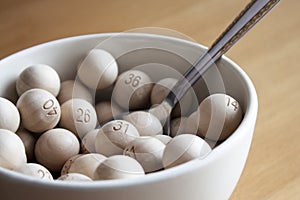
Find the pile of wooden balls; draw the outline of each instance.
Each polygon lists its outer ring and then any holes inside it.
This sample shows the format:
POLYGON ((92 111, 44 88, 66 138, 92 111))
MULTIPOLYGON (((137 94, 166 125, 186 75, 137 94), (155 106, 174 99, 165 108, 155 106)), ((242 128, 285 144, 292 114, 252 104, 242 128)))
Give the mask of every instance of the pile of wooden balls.
MULTIPOLYGON (((173 167, 194 159, 204 158, 212 149, 214 145, 209 145, 209 141, 216 143, 224 140, 232 134, 242 119, 242 111, 237 101, 226 94, 214 94, 209 96, 201 102, 197 110, 193 112, 182 110, 177 107, 172 115, 170 136, 163 134, 163 126, 159 117, 143 110, 154 104, 160 104, 177 80, 173 78, 165 78, 154 84, 151 79, 145 72, 138 70, 129 70, 119 74, 117 62, 109 52, 99 49, 92 49, 79 63, 77 69, 77 76, 80 80, 68 80, 61 82, 58 74, 52 67, 42 64, 33 65, 26 68, 20 73, 16 81, 16 90, 19 97, 15 105, 7 99, 0 97, 0 166, 18 172, 41 179, 67 181, 83 181, 117 179, 138 177, 164 169, 173 167), (99 101, 94 107, 92 91, 103 91, 114 86, 110 101, 99 101), (119 119, 114 120, 113 118, 128 109, 135 110, 119 119)), ((190 101, 189 92, 183 100, 188 106, 190 101)))

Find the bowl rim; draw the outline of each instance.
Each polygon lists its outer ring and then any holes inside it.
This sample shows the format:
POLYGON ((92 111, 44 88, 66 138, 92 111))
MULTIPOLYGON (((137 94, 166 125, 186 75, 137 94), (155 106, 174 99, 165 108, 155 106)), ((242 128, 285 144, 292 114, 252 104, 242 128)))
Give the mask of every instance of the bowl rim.
MULTIPOLYGON (((25 175, 0 167, 0 174, 2 178, 17 180, 21 182, 27 182, 34 185, 38 185, 38 187, 60 187, 76 189, 87 189, 108 188, 125 187, 151 183, 169 179, 182 175, 197 168, 203 167, 219 157, 223 149, 236 141, 240 137, 242 137, 243 131, 247 126, 247 121, 248 121, 254 118, 256 121, 258 106, 258 101, 256 91, 252 82, 246 73, 233 61, 226 56, 222 56, 222 60, 229 63, 229 65, 242 79, 246 83, 245 86, 247 97, 247 105, 242 122, 232 135, 218 146, 205 158, 201 162, 197 159, 188 162, 172 168, 152 173, 140 178, 98 181, 86 182, 83 184, 80 182, 68 182, 53 180, 55 181, 46 181, 25 175)), ((145 33, 98 33, 96 34, 91 34, 68 37, 42 43, 16 52, 0 60, 0 67, 4 62, 8 61, 17 55, 27 54, 29 52, 38 48, 48 46, 55 45, 62 42, 70 42, 78 40, 101 38, 108 38, 118 36, 128 38, 142 38, 160 40, 164 41, 182 43, 192 48, 201 49, 208 49, 205 46, 191 41, 169 36, 145 33)))

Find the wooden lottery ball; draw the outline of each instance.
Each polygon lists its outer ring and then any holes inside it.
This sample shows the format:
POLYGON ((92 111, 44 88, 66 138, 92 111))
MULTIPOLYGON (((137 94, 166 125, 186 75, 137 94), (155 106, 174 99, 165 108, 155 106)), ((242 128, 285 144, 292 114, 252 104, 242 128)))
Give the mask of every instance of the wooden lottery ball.
POLYGON ((199 109, 197 109, 197 110, 193 112, 190 116, 187 117, 186 124, 184 132, 190 134, 196 134, 194 135, 198 134, 199 124, 200 116, 199 109))
POLYGON ((108 101, 103 101, 96 104, 95 108, 97 115, 98 122, 101 124, 108 121, 109 120, 113 119, 116 116, 120 115, 122 112, 120 108, 112 102, 108 101))
POLYGON ((68 159, 67 160, 64 164, 62 168, 60 173, 62 174, 60 175, 64 175, 67 174, 70 167, 76 159, 82 155, 84 154, 77 154, 73 156, 68 159))
POLYGON ((110 157, 109 157, 100 164, 97 168, 94 175, 94 180, 99 180, 122 179, 135 178, 144 176, 145 173, 141 165, 134 159, 128 156, 122 155, 115 155, 110 157))
POLYGON ((53 180, 52 174, 50 173, 48 169, 41 165, 36 163, 27 163, 23 165, 15 170, 16 171, 25 175, 26 175, 40 179, 45 180, 53 180))
POLYGON ((74 133, 77 137, 82 138, 86 135, 85 134, 92 130, 96 127, 97 121, 97 117, 96 112, 93 106, 88 102, 82 99, 72 99, 67 101, 61 105, 61 119, 59 125, 61 127, 69 130, 74 133))
POLYGON ((32 132, 40 133, 53 128, 57 125, 60 119, 61 113, 59 102, 57 100, 51 93, 45 90, 39 89, 32 89, 28 90, 21 95, 17 102, 17 107, 19 110, 21 116, 22 124, 25 128, 32 132))
POLYGON ((90 131, 82 138, 81 143, 81 152, 85 154, 88 153, 94 153, 96 152, 95 147, 95 145, 96 137, 99 131, 99 129, 95 129, 91 131, 90 131))
POLYGON ((118 78, 115 85, 112 96, 113 100, 120 106, 124 109, 141 109, 145 108, 149 105, 150 101, 150 96, 152 88, 153 85, 150 77, 145 73, 139 70, 129 70, 127 71, 122 73, 118 78))
POLYGON ((76 98, 83 99, 91 103, 93 103, 93 98, 91 92, 79 81, 69 80, 65 80, 67 81, 62 82, 59 94, 57 97, 58 100, 60 104, 62 104, 68 100, 76 98))
POLYGON ((61 176, 56 180, 63 181, 72 181, 70 182, 76 181, 74 182, 79 182, 84 181, 82 182, 88 181, 92 181, 92 179, 85 175, 78 173, 68 173, 70 174, 66 174, 61 176))
POLYGON ((178 80, 174 78, 165 78, 160 80, 156 83, 155 83, 151 92, 151 103, 153 104, 157 104, 161 103, 171 90, 174 86, 178 80))
POLYGON ((26 91, 34 88, 38 88, 43 89, 51 93, 52 95, 57 96, 59 92, 60 88, 60 79, 58 73, 51 67, 47 65, 43 64, 37 64, 28 67, 22 71, 16 81, 16 89, 19 96, 20 96, 26 91))
POLYGON ((132 124, 136 127, 138 131, 141 136, 153 136, 158 134, 162 134, 162 126, 159 120, 152 114, 148 112, 142 111, 135 111, 123 117, 124 119, 132 124))
POLYGON ((137 160, 142 166, 145 172, 148 173, 152 172, 157 171, 163 168, 162 161, 163 153, 166 145, 159 140, 153 137, 142 136, 142 137, 137 138, 131 142, 127 145, 124 151, 124 155, 130 156, 131 157, 137 160))
POLYGON ((205 140, 209 145, 212 149, 219 145, 221 143, 219 142, 206 139, 205 140))
POLYGON ((96 137, 95 144, 95 148, 96 152, 102 154, 106 156, 110 156, 119 154, 123 154, 123 151, 129 142, 130 142, 136 138, 139 137, 139 133, 137 129, 129 122, 122 120, 113 120, 113 121, 106 123, 99 131, 96 137))
POLYGON ((115 81, 118 75, 118 67, 116 62, 112 55, 108 52, 100 49, 92 49, 88 54, 79 64, 77 74, 80 80, 88 87, 92 89, 103 89, 108 87, 112 85, 115 81))
POLYGON ((27 160, 25 150, 25 148, 21 139, 14 133, 8 130, 4 129, 0 129, 0 167, 1 167, 12 170, 21 166, 25 164, 27 160))
POLYGON ((156 135, 153 137, 159 140, 164 144, 165 144, 165 145, 171 141, 172 137, 171 137, 167 135, 156 135))
POLYGON ((242 110, 238 102, 233 98, 228 95, 219 93, 215 94, 209 96, 201 102, 198 109, 199 109, 200 116, 198 134, 203 137, 215 141, 220 141, 224 140, 230 136, 239 125, 242 119, 242 110))
POLYGON ((4 98, 0 97, 0 129, 5 129, 9 130, 13 132, 16 132, 19 126, 20 122, 20 115, 18 110, 14 104, 8 100, 4 98))
POLYGON ((36 143, 35 150, 35 154, 37 161, 50 170, 55 172, 60 171, 66 161, 71 157, 79 153, 80 145, 78 140, 75 135, 71 132, 65 129, 59 128, 55 128, 57 129, 52 129, 47 131, 40 136, 36 143))
POLYGON ((187 125, 188 127, 187 120, 189 118, 185 117, 177 117, 179 118, 172 119, 170 123, 170 135, 171 137, 175 137, 177 135, 183 134, 187 132, 185 132, 187 125))
POLYGON ((93 179, 94 173, 96 169, 106 158, 106 157, 100 154, 92 153, 90 154, 85 154, 77 156, 76 157, 75 159, 72 159, 72 162, 66 162, 62 169, 61 174, 62 175, 70 173, 79 173, 87 176, 93 179))
POLYGON ((161 104, 157 104, 151 107, 148 111, 150 113, 156 117, 160 122, 163 126, 166 123, 170 116, 170 112, 172 111, 172 108, 168 102, 162 102, 161 104))
POLYGON ((27 158, 28 161, 34 161, 35 158, 34 153, 34 149, 36 141, 36 137, 32 133, 27 130, 23 128, 20 128, 16 133, 20 138, 22 141, 24 145, 27 158))
POLYGON ((211 149, 209 145, 202 139, 198 136, 190 134, 182 134, 173 138, 166 146, 165 150, 163 154, 163 164, 164 168, 170 168, 189 161, 197 158, 198 159, 202 159, 211 152, 211 149))
MULTIPOLYGON (((178 80, 174 78, 164 78, 159 81, 154 85, 152 90, 151 93, 151 103, 152 105, 159 104, 163 101, 175 85, 176 84, 178 80)), ((186 115, 190 110, 193 102, 192 90, 189 90, 185 95, 174 108, 172 112, 172 116, 174 117, 178 117, 182 115, 186 115)))

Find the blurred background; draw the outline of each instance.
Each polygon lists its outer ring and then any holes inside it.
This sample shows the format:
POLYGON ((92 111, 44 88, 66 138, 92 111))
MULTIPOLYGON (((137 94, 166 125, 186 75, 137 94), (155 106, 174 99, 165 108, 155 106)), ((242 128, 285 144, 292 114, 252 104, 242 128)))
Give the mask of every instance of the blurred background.
MULTIPOLYGON (((259 98, 259 113, 255 132, 247 164, 240 180, 231 198, 232 200, 287 199, 300 199, 299 189, 300 183, 300 161, 299 157, 300 149, 300 133, 299 129, 300 115, 299 90, 300 80, 298 59, 300 50, 300 0, 282 0, 280 4, 257 25, 237 44, 226 55, 240 65, 248 74, 256 87, 259 98)), ((214 40, 246 5, 249 0, 120 0, 0 0, 0 59, 20 50, 45 42, 61 38, 85 34, 128 31, 133 29, 147 27, 158 27, 171 29, 187 36, 204 45, 209 46, 214 40)))

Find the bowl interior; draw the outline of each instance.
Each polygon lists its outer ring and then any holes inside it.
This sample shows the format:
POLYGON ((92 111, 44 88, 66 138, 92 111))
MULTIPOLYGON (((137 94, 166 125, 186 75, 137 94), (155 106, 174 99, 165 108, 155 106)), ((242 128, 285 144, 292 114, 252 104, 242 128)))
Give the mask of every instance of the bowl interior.
MULTIPOLYGON (((50 65, 58 72, 62 81, 75 78, 77 64, 85 55, 90 49, 99 48, 109 51, 117 60, 121 72, 134 67, 139 67, 150 75, 155 81, 165 77, 178 77, 188 69, 199 57, 205 51, 205 47, 191 42, 173 38, 156 35, 126 33, 124 34, 102 34, 81 36, 63 39, 39 45, 22 51, 12 55, 0 61, 0 96, 10 99, 12 102, 16 102, 17 96, 15 89, 15 82, 17 77, 24 68, 33 64, 41 63, 50 65)), ((249 120, 247 115, 248 111, 254 108, 251 101, 257 97, 250 80, 240 68, 227 58, 223 58, 212 68, 194 85, 194 90, 198 98, 198 102, 193 102, 192 108, 196 108, 200 101, 206 97, 209 93, 225 92, 238 100, 242 107, 245 114, 243 121, 249 120)))

